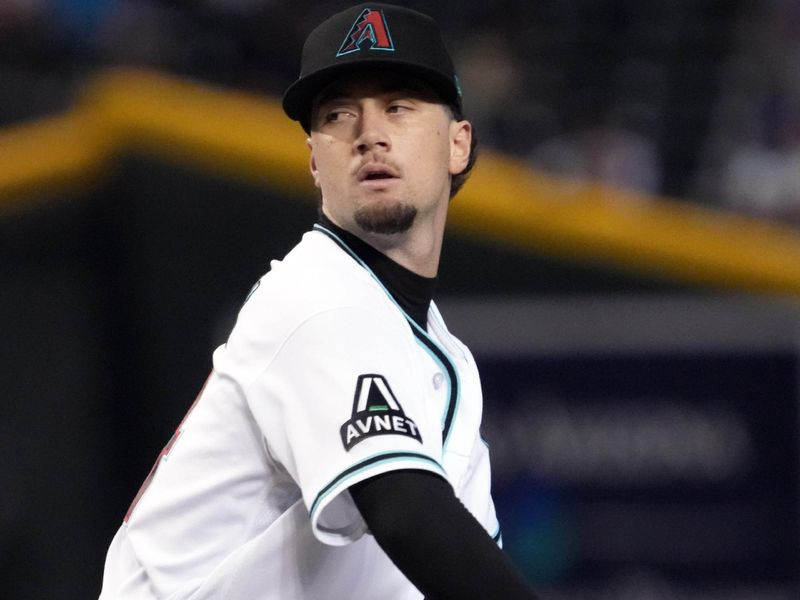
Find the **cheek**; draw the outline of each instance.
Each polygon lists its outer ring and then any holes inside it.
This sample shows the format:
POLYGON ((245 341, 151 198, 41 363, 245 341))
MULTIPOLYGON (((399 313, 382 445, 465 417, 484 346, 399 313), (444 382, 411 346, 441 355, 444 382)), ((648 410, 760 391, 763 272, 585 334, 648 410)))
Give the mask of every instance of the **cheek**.
POLYGON ((342 157, 341 151, 337 151, 336 142, 326 142, 318 146, 315 153, 315 159, 317 170, 317 176, 318 180, 321 185, 327 185, 332 181, 338 179, 337 174, 345 172, 346 163, 346 159, 342 157))
POLYGON ((425 157, 429 160, 440 158, 444 154, 449 154, 448 132, 440 126, 427 124, 426 126, 421 125, 408 135, 407 144, 416 149, 415 156, 425 157))
POLYGON ((421 152, 422 158, 425 162, 430 170, 437 172, 448 168, 450 157, 450 148, 449 139, 447 131, 437 127, 430 135, 421 152))

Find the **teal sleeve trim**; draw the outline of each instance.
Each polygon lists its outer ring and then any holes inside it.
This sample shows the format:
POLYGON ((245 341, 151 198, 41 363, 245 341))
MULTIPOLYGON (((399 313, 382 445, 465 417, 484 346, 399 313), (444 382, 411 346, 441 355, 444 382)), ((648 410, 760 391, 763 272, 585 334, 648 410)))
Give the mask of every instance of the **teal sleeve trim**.
POLYGON ((423 454, 411 452, 389 452, 372 456, 361 461, 350 467, 338 475, 326 485, 321 490, 312 503, 309 512, 313 520, 315 513, 318 509, 321 502, 337 487, 344 481, 357 475, 368 469, 378 465, 392 462, 407 461, 410 459, 428 463, 436 467, 439 472, 446 478, 445 472, 443 468, 435 459, 423 454))

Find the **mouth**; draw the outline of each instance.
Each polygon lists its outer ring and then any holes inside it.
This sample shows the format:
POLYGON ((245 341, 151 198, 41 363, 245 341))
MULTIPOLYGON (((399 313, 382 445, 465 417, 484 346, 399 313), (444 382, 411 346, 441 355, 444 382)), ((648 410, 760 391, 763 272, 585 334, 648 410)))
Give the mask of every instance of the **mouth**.
POLYGON ((357 173, 357 179, 359 183, 369 182, 374 185, 378 185, 388 183, 389 181, 399 178, 395 170, 385 165, 372 164, 363 166, 357 173))

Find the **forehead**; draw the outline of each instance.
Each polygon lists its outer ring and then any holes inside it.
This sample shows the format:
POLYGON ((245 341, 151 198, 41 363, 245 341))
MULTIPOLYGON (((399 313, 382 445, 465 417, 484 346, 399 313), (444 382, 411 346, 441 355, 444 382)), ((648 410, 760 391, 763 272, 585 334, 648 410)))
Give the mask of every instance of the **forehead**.
POLYGON ((354 99, 393 94, 403 94, 432 103, 443 104, 442 100, 429 84, 419 78, 392 71, 366 70, 350 74, 339 78, 324 88, 315 98, 314 106, 318 106, 326 102, 342 98, 354 99))

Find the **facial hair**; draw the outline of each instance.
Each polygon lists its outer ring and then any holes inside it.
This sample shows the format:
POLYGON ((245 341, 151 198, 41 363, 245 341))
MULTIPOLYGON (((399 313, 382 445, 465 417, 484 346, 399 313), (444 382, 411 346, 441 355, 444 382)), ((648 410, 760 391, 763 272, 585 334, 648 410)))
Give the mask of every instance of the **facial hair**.
POLYGON ((358 209, 354 215, 355 222, 364 232, 387 235, 406 232, 411 228, 417 214, 417 210, 414 206, 401 202, 388 205, 368 206, 358 209))

